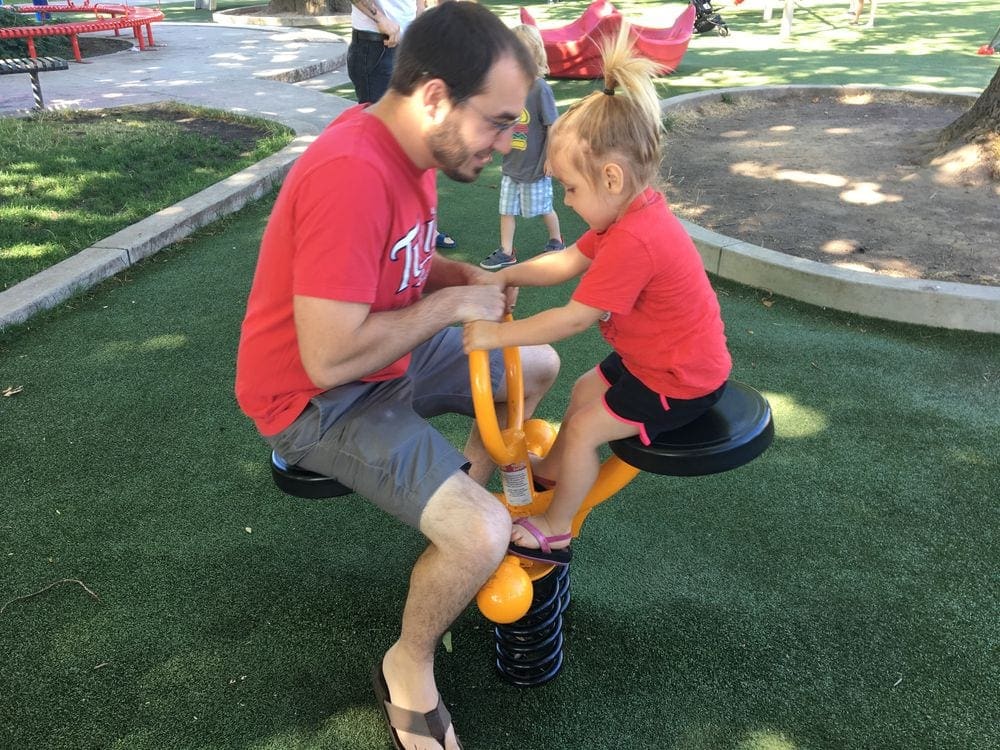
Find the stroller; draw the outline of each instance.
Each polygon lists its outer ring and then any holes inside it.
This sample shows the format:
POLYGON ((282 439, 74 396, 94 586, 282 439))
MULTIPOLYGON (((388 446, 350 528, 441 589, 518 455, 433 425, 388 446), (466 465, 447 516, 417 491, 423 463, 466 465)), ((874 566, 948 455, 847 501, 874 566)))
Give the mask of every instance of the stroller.
POLYGON ((729 29, 727 24, 717 12, 713 9, 711 0, 689 0, 695 6, 696 14, 694 25, 694 31, 699 34, 704 34, 716 28, 719 35, 724 37, 729 35, 729 29))

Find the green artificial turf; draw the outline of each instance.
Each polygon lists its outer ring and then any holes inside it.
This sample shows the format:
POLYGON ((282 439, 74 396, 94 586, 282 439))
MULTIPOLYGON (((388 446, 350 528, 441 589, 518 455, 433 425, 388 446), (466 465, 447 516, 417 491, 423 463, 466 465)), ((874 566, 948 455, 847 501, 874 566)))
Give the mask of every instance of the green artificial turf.
MULTIPOLYGON (((776 442, 759 460, 737 471, 692 480, 644 475, 592 514, 576 547, 564 672, 548 687, 523 691, 500 682, 491 669, 492 638, 473 607, 452 627, 452 650, 439 655, 440 684, 469 748, 778 748, 990 748, 995 746, 996 626, 996 517, 1000 350, 997 337, 902 326, 832 313, 728 283, 717 283, 738 377, 767 393, 775 412, 776 442)), ((269 480, 266 446, 233 403, 233 364, 240 320, 269 203, 264 201, 66 305, 0 337, 0 389, 23 389, 0 400, 4 501, 0 514, 1 614, 0 746, 14 748, 275 748, 382 748, 387 741, 367 683, 367 671, 394 637, 410 566, 423 545, 420 538, 354 497, 323 503, 284 497, 269 480), (62 579, 79 579, 101 598, 98 602, 74 582, 13 602, 62 579)), ((573 380, 600 357, 600 339, 591 332, 560 344, 565 369, 540 414, 558 422, 573 380)), ((494 201, 487 186, 465 192, 464 222, 492 228, 494 201)), ((569 288, 523 291, 519 314, 564 300, 569 288)), ((459 445, 469 423, 454 417, 437 423, 459 445)))

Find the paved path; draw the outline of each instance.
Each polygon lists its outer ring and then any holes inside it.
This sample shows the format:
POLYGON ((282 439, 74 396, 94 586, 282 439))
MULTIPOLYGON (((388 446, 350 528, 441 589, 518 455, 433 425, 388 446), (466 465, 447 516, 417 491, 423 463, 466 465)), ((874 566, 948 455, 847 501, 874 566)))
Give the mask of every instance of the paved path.
MULTIPOLYGON (((40 78, 46 105, 51 109, 97 108, 171 100, 257 115, 283 122, 302 134, 317 133, 347 105, 343 100, 320 92, 320 88, 346 81, 345 66, 347 43, 338 35, 310 29, 271 29, 203 24, 154 23, 155 46, 142 52, 135 49, 87 59, 82 63, 71 62, 69 71, 43 73, 40 78), (288 84, 323 75, 305 86, 288 84)), ((32 94, 27 76, 0 76, 0 114, 10 114, 32 108, 32 94)))

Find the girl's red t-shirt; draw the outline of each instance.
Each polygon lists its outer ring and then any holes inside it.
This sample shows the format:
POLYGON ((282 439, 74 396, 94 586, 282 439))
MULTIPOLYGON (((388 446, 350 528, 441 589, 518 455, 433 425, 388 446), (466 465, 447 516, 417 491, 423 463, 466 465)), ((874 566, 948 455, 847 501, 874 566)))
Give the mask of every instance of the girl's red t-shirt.
POLYGON ((580 251, 593 261, 573 294, 573 300, 607 312, 599 324, 602 335, 621 357, 626 367, 650 389, 667 397, 686 399, 702 397, 723 385, 731 370, 731 358, 727 348, 720 307, 695 246, 677 218, 670 211, 663 194, 649 188, 631 203, 624 216, 603 232, 588 231, 575 243, 580 251))

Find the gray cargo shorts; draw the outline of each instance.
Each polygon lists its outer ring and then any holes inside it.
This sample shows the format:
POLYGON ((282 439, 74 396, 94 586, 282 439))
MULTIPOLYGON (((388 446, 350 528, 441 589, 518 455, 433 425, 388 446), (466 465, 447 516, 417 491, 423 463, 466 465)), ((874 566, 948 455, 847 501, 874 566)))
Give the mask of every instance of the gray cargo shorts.
MULTIPOLYGON (((450 412, 474 417, 467 356, 463 353, 461 328, 455 327, 442 331, 414 350, 406 375, 389 381, 349 383, 324 392, 313 398, 297 419, 286 430, 266 438, 273 448, 287 463, 334 478, 408 525, 418 529, 422 512, 430 498, 445 481, 468 465, 467 457, 427 422, 427 418, 450 412)), ((504 381, 504 368, 501 352, 493 351, 489 359, 494 395, 504 381)))

